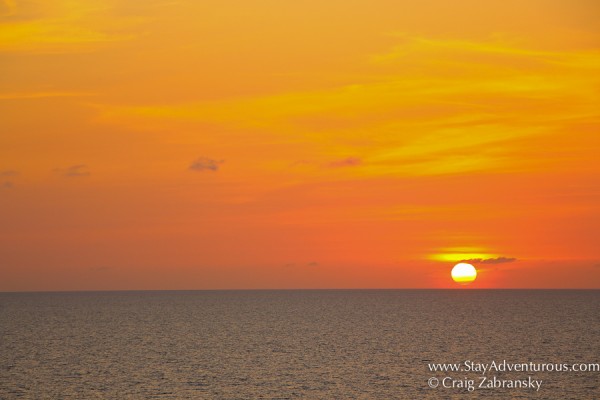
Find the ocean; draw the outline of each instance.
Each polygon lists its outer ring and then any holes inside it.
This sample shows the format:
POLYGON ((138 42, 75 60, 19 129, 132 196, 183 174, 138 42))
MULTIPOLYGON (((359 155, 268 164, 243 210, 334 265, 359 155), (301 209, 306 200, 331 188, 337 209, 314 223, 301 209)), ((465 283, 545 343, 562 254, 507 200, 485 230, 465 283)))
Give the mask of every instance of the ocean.
POLYGON ((480 398, 515 399, 600 399, 600 371, 594 369, 600 361, 600 290, 258 290, 254 291, 176 291, 0 293, 0 399, 385 399, 476 399, 480 398))

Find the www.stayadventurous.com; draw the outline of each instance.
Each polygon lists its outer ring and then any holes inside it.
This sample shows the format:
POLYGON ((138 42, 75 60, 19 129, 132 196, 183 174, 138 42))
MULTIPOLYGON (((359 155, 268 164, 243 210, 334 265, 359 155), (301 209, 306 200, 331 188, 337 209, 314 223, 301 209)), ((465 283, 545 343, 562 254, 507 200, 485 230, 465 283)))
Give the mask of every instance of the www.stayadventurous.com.
POLYGON ((430 388, 457 389, 462 389, 470 392, 475 390, 512 389, 519 389, 539 391, 544 381, 535 377, 531 373, 565 372, 598 373, 600 369, 600 363, 536 363, 532 362, 520 363, 515 363, 504 360, 500 362, 494 361, 486 363, 468 360, 458 363, 431 363, 427 364, 429 372, 443 374, 439 376, 432 376, 427 380, 427 384, 430 388), (499 377, 497 373, 523 373, 527 375, 516 378, 499 377), (482 375, 475 378, 455 375, 460 372, 482 375))

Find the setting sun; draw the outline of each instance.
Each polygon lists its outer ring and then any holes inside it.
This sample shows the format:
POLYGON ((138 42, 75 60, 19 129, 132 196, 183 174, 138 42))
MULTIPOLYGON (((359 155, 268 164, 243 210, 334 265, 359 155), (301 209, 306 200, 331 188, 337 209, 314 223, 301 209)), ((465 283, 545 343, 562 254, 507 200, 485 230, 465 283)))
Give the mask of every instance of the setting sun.
POLYGON ((452 279, 456 282, 460 284, 468 284, 472 282, 476 279, 477 275, 477 271, 473 265, 466 263, 457 263, 453 268, 451 272, 452 279))

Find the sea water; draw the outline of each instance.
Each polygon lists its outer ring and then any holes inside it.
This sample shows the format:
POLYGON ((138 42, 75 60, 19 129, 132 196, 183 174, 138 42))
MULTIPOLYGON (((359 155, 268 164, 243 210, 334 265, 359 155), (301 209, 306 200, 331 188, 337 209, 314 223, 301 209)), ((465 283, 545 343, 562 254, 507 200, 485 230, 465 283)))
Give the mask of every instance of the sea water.
POLYGON ((600 372, 591 370, 600 360, 600 291, 538 290, 269 290, 261 291, 174 291, 134 292, 0 293, 0 399, 361 399, 480 398, 589 399, 600 398, 600 372), (541 381, 540 388, 516 386, 518 381, 541 381), (556 370, 561 365, 574 366, 588 371, 556 370), (451 363, 461 367, 456 371, 439 369, 451 363))

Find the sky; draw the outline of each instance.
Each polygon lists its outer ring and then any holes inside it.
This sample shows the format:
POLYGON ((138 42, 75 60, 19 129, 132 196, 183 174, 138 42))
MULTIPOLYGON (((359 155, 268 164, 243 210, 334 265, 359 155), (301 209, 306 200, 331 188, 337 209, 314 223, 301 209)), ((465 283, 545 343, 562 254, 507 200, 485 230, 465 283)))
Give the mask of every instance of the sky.
POLYGON ((478 270, 478 279, 468 288, 600 288, 600 28, 600 4, 595 0, 547 0, 484 2, 477 0, 334 0, 328 1, 218 0, 0 0, 0 291, 315 288, 458 288, 449 275, 454 264, 468 259, 478 270))

